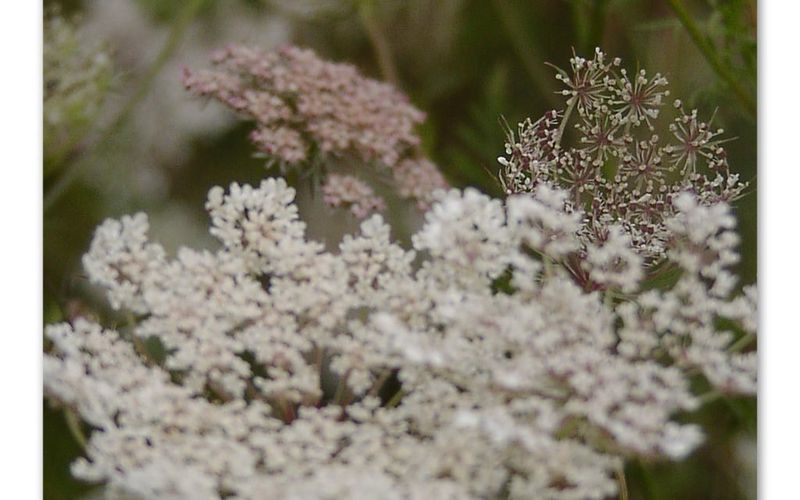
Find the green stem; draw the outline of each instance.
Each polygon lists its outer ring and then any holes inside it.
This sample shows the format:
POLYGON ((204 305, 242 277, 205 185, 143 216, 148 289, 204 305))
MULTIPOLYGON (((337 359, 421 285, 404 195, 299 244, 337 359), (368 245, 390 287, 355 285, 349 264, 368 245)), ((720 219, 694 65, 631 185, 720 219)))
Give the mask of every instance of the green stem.
POLYGON ((724 395, 717 390, 713 390, 701 395, 697 398, 701 406, 710 403, 719 399, 724 395))
POLYGON ((617 466, 616 474, 619 486, 619 500, 629 500, 628 491, 624 469, 624 465, 617 466))
POLYGON ((514 13, 506 0, 493 0, 494 8, 498 13, 508 38, 532 81, 539 89, 540 93, 551 107, 556 108, 561 106, 561 101, 554 91, 551 79, 542 69, 540 65, 543 59, 536 51, 533 44, 527 39, 524 27, 519 24, 519 16, 514 13))
POLYGON ((65 420, 70 431, 82 449, 86 450, 88 443, 87 439, 81 427, 81 421, 75 412, 71 409, 67 408, 64 412, 65 420))
POLYGON ((545 278, 549 279, 554 276, 555 268, 555 264, 553 260, 548 256, 542 254, 544 267, 544 272, 545 278))
POLYGON ((282 419, 284 423, 291 423, 295 418, 295 414, 293 404, 285 398, 280 398, 278 404, 280 408, 282 415, 282 419))
POLYGON ((727 349, 732 353, 735 353, 740 351, 749 345, 757 336, 753 333, 748 333, 743 336, 727 349))
POLYGON ((388 408, 391 408, 397 406, 400 402, 404 394, 404 392, 402 389, 398 389, 398 390, 387 402, 385 406, 388 408))
MULTIPOLYGON (((591 45, 598 46, 602 46, 607 11, 609 0, 595 0, 592 4, 593 8, 591 18, 592 21, 589 27, 588 40, 591 45)), ((589 46, 587 49, 587 53, 591 53, 595 47, 589 46)))
POLYGON ((570 4, 572 8, 573 22, 575 29, 577 45, 580 53, 592 53, 595 47, 602 46, 602 40, 605 24, 608 0, 571 0, 570 4))
POLYGON ((129 328, 130 339, 134 348, 134 350, 142 359, 147 366, 153 366, 157 365, 156 361, 153 358, 143 339, 137 335, 136 330, 137 323, 136 319, 132 313, 127 313, 127 325, 129 328))
MULTIPOLYGON (((135 108, 147 94, 156 77, 178 47, 186 31, 206 0, 191 0, 185 4, 184 8, 177 16, 167 39, 157 57, 147 70, 134 93, 112 123, 107 126, 97 142, 98 148, 102 146, 115 136, 130 117, 135 108)), ((61 197, 89 164, 84 157, 84 161, 76 161, 67 170, 44 195, 43 206, 43 212, 48 211, 61 197)))
POLYGON ((557 142, 556 146, 560 146, 560 143, 566 128, 567 123, 576 105, 577 97, 573 96, 569 101, 568 107, 565 111, 557 132, 557 142))
POLYGON ((386 369, 381 374, 377 380, 374 383, 372 387, 369 392, 369 396, 375 396, 379 394, 380 390, 392 374, 392 370, 386 369))
POLYGON ((585 53, 588 51, 589 23, 588 18, 591 13, 583 1, 584 0, 571 0, 570 4, 576 36, 577 45, 581 53, 585 53))
POLYGON ((349 370, 339 378, 336 391, 334 397, 334 402, 342 406, 346 406, 347 404, 348 393, 347 380, 349 376, 349 370))
POLYGON ((389 43, 376 16, 374 0, 360 0, 358 8, 359 15, 372 46, 383 78, 397 87, 399 87, 399 81, 398 72, 394 61, 389 43))
POLYGON ((604 301, 604 306, 609 309, 613 308, 614 302, 614 295, 612 290, 608 289, 607 288, 604 292, 603 303, 604 301))
POLYGON ((748 113, 752 116, 756 116, 756 103, 752 96, 741 84, 731 69, 725 65, 719 56, 715 48, 704 36, 699 27, 687 10, 681 0, 669 0, 669 4, 697 47, 718 76, 727 83, 745 107, 748 113))

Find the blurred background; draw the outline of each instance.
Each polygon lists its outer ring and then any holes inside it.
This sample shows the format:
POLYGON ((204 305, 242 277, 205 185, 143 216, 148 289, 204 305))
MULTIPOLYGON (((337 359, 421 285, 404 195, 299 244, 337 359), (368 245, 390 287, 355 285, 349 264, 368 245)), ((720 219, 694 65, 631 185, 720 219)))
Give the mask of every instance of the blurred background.
MULTIPOLYGON (((512 124, 562 105, 553 71, 545 62, 566 68, 573 53, 591 55, 596 45, 631 69, 641 67, 670 79, 672 95, 725 129, 731 167, 753 186, 736 207, 742 238, 740 273, 744 284, 756 281, 756 0, 46 0, 44 32, 44 323, 86 315, 108 318, 102 299, 89 288, 79 263, 95 228, 103 219, 144 210, 150 215, 152 237, 173 252, 178 246, 211 247, 203 203, 211 186, 257 182, 268 173, 246 138, 251 127, 220 106, 191 97, 180 83, 181 67, 206 68, 210 51, 232 41, 267 48, 290 43, 312 48, 325 59, 353 63, 366 75, 395 83, 429 118, 420 131, 426 151, 454 187, 474 186, 494 195, 501 194, 493 177, 505 138, 502 119, 512 124)), ((756 406, 754 401, 721 399, 684 419, 701 423, 710 434, 705 445, 682 464, 634 462, 625 470, 631 499, 735 499, 756 497, 756 406)), ((61 411, 44 403, 44 497, 50 500, 94 497, 93 487, 70 479, 69 464, 81 452, 61 411)), ((298 186, 311 236, 331 244, 356 222, 344 211, 323 210, 298 186)))

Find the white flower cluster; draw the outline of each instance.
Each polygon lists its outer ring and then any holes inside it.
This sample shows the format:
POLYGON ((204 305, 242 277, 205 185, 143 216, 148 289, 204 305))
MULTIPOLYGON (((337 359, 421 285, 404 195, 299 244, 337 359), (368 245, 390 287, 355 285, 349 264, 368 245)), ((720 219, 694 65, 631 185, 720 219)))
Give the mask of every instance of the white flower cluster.
POLYGON ((211 233, 223 243, 217 252, 181 249, 173 259, 147 237, 147 218, 141 214, 101 224, 84 262, 91 281, 106 288, 113 308, 128 310, 132 322, 114 331, 84 320, 46 327, 49 348, 44 363, 46 395, 79 415, 92 428, 84 454, 72 467, 76 478, 107 483, 108 490, 150 498, 231 498, 340 499, 520 498, 601 499, 618 493, 617 473, 629 457, 682 459, 704 439, 700 428, 673 420, 678 413, 697 409, 701 399, 689 389, 691 378, 702 374, 720 393, 755 393, 756 355, 737 353, 755 330, 755 295, 750 291, 735 297, 729 265, 735 262, 733 219, 726 204, 704 206, 688 193, 675 197, 675 215, 664 223, 671 233, 668 257, 683 271, 672 289, 642 291, 643 261, 622 231, 612 230, 575 265, 582 215, 567 207, 568 193, 543 184, 531 194, 512 195, 504 204, 474 190, 439 192, 411 252, 392 242, 389 228, 378 214, 363 221, 360 234, 344 237, 338 253, 325 252, 320 244, 306 240, 291 188, 281 179, 267 179, 257 188, 233 184, 227 192, 213 187, 206 206, 212 218, 211 233), (601 289, 585 289, 574 273, 588 273, 601 289), (719 318, 726 318, 734 331, 716 331, 719 318))

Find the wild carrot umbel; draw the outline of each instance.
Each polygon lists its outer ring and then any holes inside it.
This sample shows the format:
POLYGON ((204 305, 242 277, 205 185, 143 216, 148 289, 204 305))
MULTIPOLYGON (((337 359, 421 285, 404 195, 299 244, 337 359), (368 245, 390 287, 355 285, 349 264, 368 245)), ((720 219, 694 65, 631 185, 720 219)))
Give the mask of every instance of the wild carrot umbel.
MULTIPOLYGON (((752 286, 739 293, 731 266, 737 262, 735 223, 728 201, 742 191, 714 141, 690 115, 682 113, 673 132, 704 137, 691 162, 685 152, 669 151, 650 135, 657 122, 662 76, 631 81, 599 52, 591 62, 575 57, 567 109, 521 125, 519 140, 510 140, 502 174, 509 190, 506 200, 493 199, 472 188, 435 191, 411 250, 396 243, 381 215, 366 216, 358 233, 345 235, 335 252, 308 238, 295 201, 295 190, 282 178, 267 178, 257 186, 233 184, 210 189, 206 205, 217 251, 183 248, 173 257, 148 237, 148 220, 144 213, 102 223, 83 262, 90 281, 106 290, 111 306, 137 316, 129 335, 158 344, 164 356, 152 359, 136 349, 128 336, 84 319, 46 327, 52 346, 44 361, 46 396, 76 412, 92 429, 83 457, 74 462, 73 473, 84 480, 105 482, 110 490, 152 498, 291 498, 477 498, 604 499, 618 494, 626 461, 640 459, 682 460, 704 441, 703 428, 678 417, 707 401, 694 387, 703 385, 724 396, 756 393, 756 353, 748 348, 756 329, 756 294, 752 286), (644 283, 655 262, 677 270, 674 282, 659 288, 644 283), (568 149, 568 116, 588 140, 568 149)), ((347 206, 360 216, 380 203, 357 180, 330 175, 324 192, 331 204, 347 206)), ((263 98, 212 77, 190 82, 250 109, 263 98)), ((264 55, 257 55, 246 71, 258 71, 264 55)), ((398 187, 416 197, 413 181, 398 187)), ((392 169, 414 160, 400 155, 392 169)))
POLYGON ((687 113, 678 99, 673 106, 666 105, 669 94, 667 79, 658 73, 651 76, 643 69, 630 73, 622 68, 620 59, 609 60, 599 48, 591 59, 573 56, 570 71, 558 70, 557 78, 564 83, 565 110, 552 110, 536 121, 527 120, 519 124, 517 132, 509 131, 506 154, 498 159, 501 165, 500 179, 509 194, 531 192, 543 183, 559 187, 569 192, 567 210, 581 210, 586 218, 581 235, 585 245, 606 239, 610 226, 620 226, 649 265, 656 264, 665 257, 669 235, 664 226, 664 221, 675 214, 673 198, 683 192, 694 192, 702 204, 729 203, 741 196, 746 186, 730 169, 720 135, 724 132, 699 119, 696 109, 687 113), (664 120, 663 113, 675 111, 675 118, 664 120))
MULTIPOLYGON (((425 114, 413 106, 407 97, 390 85, 364 77, 351 65, 333 63, 321 60, 310 50, 287 46, 271 52, 235 45, 231 45, 215 53, 213 59, 216 69, 199 71, 185 69, 183 79, 186 88, 196 95, 216 99, 257 124, 250 137, 260 153, 284 166, 302 169, 316 156, 335 158, 372 167, 380 174, 391 176, 401 196, 415 199, 422 206, 426 206, 433 190, 448 186, 439 172, 420 152, 420 139, 414 129, 424 121, 425 114)), ((384 205, 382 200, 373 201, 352 212, 361 218, 384 205)), ((328 193, 345 188, 341 176, 327 183, 328 193)), ((348 186, 352 188, 364 182, 349 176, 348 186)), ((340 200, 344 198, 328 196, 329 200, 340 200)), ((356 193, 343 194, 345 198, 356 193)))

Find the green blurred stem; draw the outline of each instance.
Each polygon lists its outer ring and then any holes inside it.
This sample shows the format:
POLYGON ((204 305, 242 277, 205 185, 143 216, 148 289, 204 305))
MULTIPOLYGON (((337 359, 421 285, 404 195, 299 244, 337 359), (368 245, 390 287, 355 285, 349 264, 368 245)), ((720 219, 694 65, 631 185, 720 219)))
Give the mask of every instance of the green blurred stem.
MULTIPOLYGON (((588 34, 588 41, 595 46, 600 46, 602 45, 607 9, 609 0, 596 0, 592 2, 593 11, 591 18, 592 21, 589 26, 590 30, 588 34)), ((591 53, 595 47, 587 47, 587 53, 591 53)))
POLYGON ((347 399, 349 399, 347 381, 350 372, 348 371, 339 378, 336 391, 334 397, 334 402, 342 406, 346 406, 348 402, 347 399))
POLYGON ((644 493, 643 497, 651 499, 655 497, 656 486, 651 473, 649 469, 647 468, 645 463, 640 460, 636 460, 635 464, 639 470, 642 479, 641 484, 644 490, 643 493, 644 493))
POLYGON ((714 390, 708 392, 697 397, 697 399, 701 406, 710 403, 719 399, 723 397, 723 395, 721 392, 714 390))
POLYGON ((136 330, 137 323, 136 319, 132 313, 127 313, 127 325, 130 329, 129 334, 134 350, 142 359, 147 366, 155 366, 158 364, 151 354, 143 339, 137 335, 136 330))
POLYGON ((555 271, 555 264, 553 260, 547 255, 543 255, 544 273, 546 278, 553 278, 555 271))
POLYGON ((757 336, 753 333, 748 333, 743 336, 738 340, 729 348, 729 352, 735 353, 740 351, 749 345, 757 336))
POLYGON ((400 402, 403 396, 404 396, 404 392, 402 389, 398 389, 398 390, 387 402, 385 406, 385 407, 390 408, 397 406, 400 402))
POLYGON ((717 52, 715 47, 704 37, 699 27, 687 10, 681 0, 668 0, 672 9, 700 51, 717 75, 729 85, 751 116, 756 116, 756 104, 754 99, 750 93, 742 86, 733 71, 723 63, 717 52))
POLYGON ((616 473, 619 487, 619 500, 629 500, 628 491, 626 479, 624 470, 623 465, 617 467, 616 473))
POLYGON ((506 33, 513 47, 532 81, 548 104, 554 108, 561 106, 560 100, 553 91, 550 78, 540 65, 544 59, 536 52, 535 47, 527 38, 524 27, 519 24, 519 16, 514 13, 507 0, 493 0, 494 7, 498 13, 506 33))
POLYGON ((590 30, 588 26, 589 24, 586 6, 584 4, 583 0, 573 0, 570 2, 573 18, 573 23, 575 26, 577 44, 581 52, 587 52, 589 42, 588 39, 590 30))
POLYGON ((614 302, 614 294, 612 290, 608 289, 606 291, 605 289, 603 296, 604 306, 609 309, 613 308, 614 302))
POLYGON ((68 408, 64 410, 64 414, 67 425, 71 433, 82 449, 86 450, 88 442, 87 439, 82 430, 80 420, 76 413, 71 409, 68 408))
POLYGON ((375 0, 361 0, 358 6, 358 10, 361 21, 366 31, 371 44, 383 78, 384 79, 399 88, 399 81, 398 74, 389 43, 385 36, 380 23, 376 15, 375 0))
MULTIPOLYGON (((97 148, 101 147, 114 137, 128 120, 136 107, 147 94, 155 79, 178 47, 187 30, 206 0, 189 0, 176 17, 167 39, 157 57, 146 71, 136 90, 116 117, 113 122, 108 125, 97 141, 97 148)), ((43 209, 44 213, 55 204, 86 168, 89 163, 84 157, 83 161, 78 160, 73 163, 44 195, 43 209)))
POLYGON ((578 47, 581 53, 592 53, 595 47, 602 45, 602 40, 605 24, 608 0, 572 0, 570 3, 572 11, 578 47))
POLYGON ((371 389, 368 394, 368 395, 373 397, 378 395, 381 389, 392 374, 392 370, 388 369, 385 369, 374 383, 371 389))
POLYGON ((560 145, 561 140, 565 131, 567 123, 575 107, 577 101, 577 97, 573 96, 570 100, 567 108, 565 111, 557 133, 557 145, 560 145))

